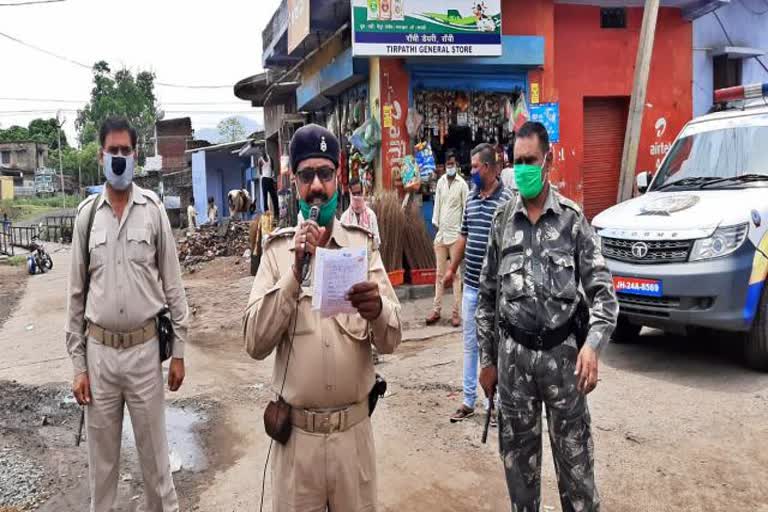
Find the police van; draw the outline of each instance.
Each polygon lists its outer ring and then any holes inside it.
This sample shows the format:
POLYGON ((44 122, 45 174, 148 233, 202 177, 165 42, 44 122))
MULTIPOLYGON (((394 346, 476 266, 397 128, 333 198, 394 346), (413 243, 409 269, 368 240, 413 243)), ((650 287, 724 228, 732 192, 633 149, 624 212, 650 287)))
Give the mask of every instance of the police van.
POLYGON ((743 343, 746 363, 754 368, 768 372, 768 291, 764 286, 768 272, 768 87, 767 83, 719 90, 715 92, 716 111, 692 120, 681 131, 655 174, 644 172, 637 175, 637 186, 642 195, 608 209, 594 218, 593 225, 601 239, 603 254, 612 273, 620 305, 620 316, 614 342, 628 342, 638 336, 643 325, 675 332, 692 332, 696 327, 735 332, 743 343))

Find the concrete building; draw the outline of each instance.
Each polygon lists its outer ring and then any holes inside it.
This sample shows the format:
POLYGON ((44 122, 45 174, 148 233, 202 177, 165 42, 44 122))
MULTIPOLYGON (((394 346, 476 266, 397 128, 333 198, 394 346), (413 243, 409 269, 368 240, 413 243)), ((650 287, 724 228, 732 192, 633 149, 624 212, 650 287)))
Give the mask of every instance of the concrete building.
POLYGON ((46 167, 48 156, 48 145, 28 141, 23 142, 0 143, 0 176, 13 177, 14 188, 17 195, 33 195, 35 191, 35 172, 46 167))
POLYGON ((252 201, 256 197, 257 185, 252 159, 252 143, 255 141, 245 140, 236 142, 214 145, 188 150, 187 154, 191 156, 192 170, 192 189, 197 215, 197 219, 200 224, 207 222, 207 201, 209 197, 213 197, 221 218, 229 216, 227 197, 229 191, 235 189, 245 189, 249 191, 252 201))
MULTIPOLYGON (((615 203, 643 7, 642 0, 488 0, 467 12, 468 3, 455 0, 434 1, 434 12, 411 12, 416 4, 398 3, 403 10, 395 20, 371 12, 365 0, 299 0, 282 2, 264 32, 262 62, 267 71, 241 80, 235 87, 235 95, 265 109, 268 152, 284 156, 293 128, 311 120, 335 127, 345 143, 356 125, 349 122, 351 111, 356 116, 361 107, 375 116, 382 128, 381 145, 370 182, 375 190, 397 188, 403 157, 413 153, 414 143, 427 139, 438 156, 450 148, 458 150, 465 173, 468 169, 469 149, 478 142, 490 142, 508 152, 514 138, 512 127, 494 114, 504 109, 507 120, 516 117, 512 109, 523 101, 534 118, 545 119, 552 139, 555 165, 551 177, 563 193, 582 204, 590 217, 615 203), (414 110, 425 118, 420 128, 414 130, 407 123, 414 110), (473 32, 460 28, 477 25, 473 32)), ((679 130, 693 115, 693 21, 728 3, 723 0, 661 0, 637 165, 638 171, 655 170, 679 130)))
POLYGON ((693 21, 693 114, 696 116, 704 114, 712 107, 713 90, 737 85, 764 82, 768 81, 768 59, 765 55, 768 48, 768 3, 762 0, 735 0, 719 2, 722 6, 714 11, 693 21))
POLYGON ((170 119, 158 121, 155 126, 155 155, 162 156, 162 170, 165 174, 187 170, 191 167, 191 160, 186 152, 189 144, 193 139, 193 133, 191 120, 188 116, 184 118, 170 119))

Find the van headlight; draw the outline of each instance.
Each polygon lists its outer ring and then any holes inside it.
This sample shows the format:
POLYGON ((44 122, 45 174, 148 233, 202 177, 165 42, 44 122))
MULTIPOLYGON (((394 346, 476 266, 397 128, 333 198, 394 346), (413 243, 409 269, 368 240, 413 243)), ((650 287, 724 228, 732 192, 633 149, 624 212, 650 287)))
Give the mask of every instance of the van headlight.
POLYGON ((690 261, 696 261, 720 257, 733 253, 743 244, 746 239, 748 231, 748 223, 738 225, 718 228, 713 235, 707 238, 696 240, 691 253, 690 261))

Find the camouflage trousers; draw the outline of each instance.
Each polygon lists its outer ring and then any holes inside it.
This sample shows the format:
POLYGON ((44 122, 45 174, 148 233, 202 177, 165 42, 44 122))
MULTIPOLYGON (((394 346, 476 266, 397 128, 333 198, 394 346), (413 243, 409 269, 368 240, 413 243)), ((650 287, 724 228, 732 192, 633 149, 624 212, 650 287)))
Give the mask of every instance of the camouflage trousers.
POLYGON ((542 401, 545 406, 550 439, 563 512, 598 512, 600 500, 595 484, 593 446, 590 428, 590 418, 585 396, 576 389, 575 367, 577 352, 576 340, 570 337, 566 342, 548 351, 531 350, 509 339, 499 345, 499 405, 498 418, 500 453, 504 465, 512 512, 538 512, 540 504, 542 440, 542 401))

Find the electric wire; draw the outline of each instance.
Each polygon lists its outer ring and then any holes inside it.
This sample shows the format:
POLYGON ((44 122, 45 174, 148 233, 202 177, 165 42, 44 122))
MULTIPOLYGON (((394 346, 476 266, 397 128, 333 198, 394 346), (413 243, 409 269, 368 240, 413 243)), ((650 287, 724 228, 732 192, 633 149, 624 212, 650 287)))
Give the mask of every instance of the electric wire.
MULTIPOLYGON (((93 66, 84 63, 48 50, 27 42, 3 32, 0 32, 0 36, 19 44, 58 59, 88 70, 92 70, 93 66)), ((155 81, 155 85, 173 88, 196 89, 217 89, 232 88, 232 85, 197 85, 183 84, 155 81)))
MULTIPOLYGON (((757 11, 759 10, 754 9, 747 4, 746 0, 739 0, 739 2, 743 8, 752 14, 757 16, 761 16, 766 14, 767 12, 768 14, 768 8, 762 11, 757 11)), ((768 5, 768 3, 764 0, 761 1, 765 4, 768 5)))
POLYGON ((8 7, 23 6, 39 4, 45 4, 65 2, 67 0, 31 0, 27 1, 10 3, 0 3, 0 7, 8 7))
MULTIPOLYGON (((286 381, 289 365, 293 349, 293 344, 296 332, 296 329, 298 321, 298 307, 300 303, 300 296, 296 303, 296 310, 293 316, 293 328, 289 344, 289 350, 287 358, 283 377, 279 393, 279 397, 282 397, 283 392, 286 381)), ((264 496, 265 492, 266 474, 273 445, 274 440, 270 437, 270 442, 265 462, 263 473, 259 512, 263 511, 264 496)))
MULTIPOLYGON (((729 45, 733 46, 734 44, 732 39, 728 33, 721 19, 716 10, 711 12, 718 22, 729 44, 729 45)), ((758 55, 751 56, 756 59, 756 60, 764 70, 768 73, 768 68, 762 61, 758 55)))

